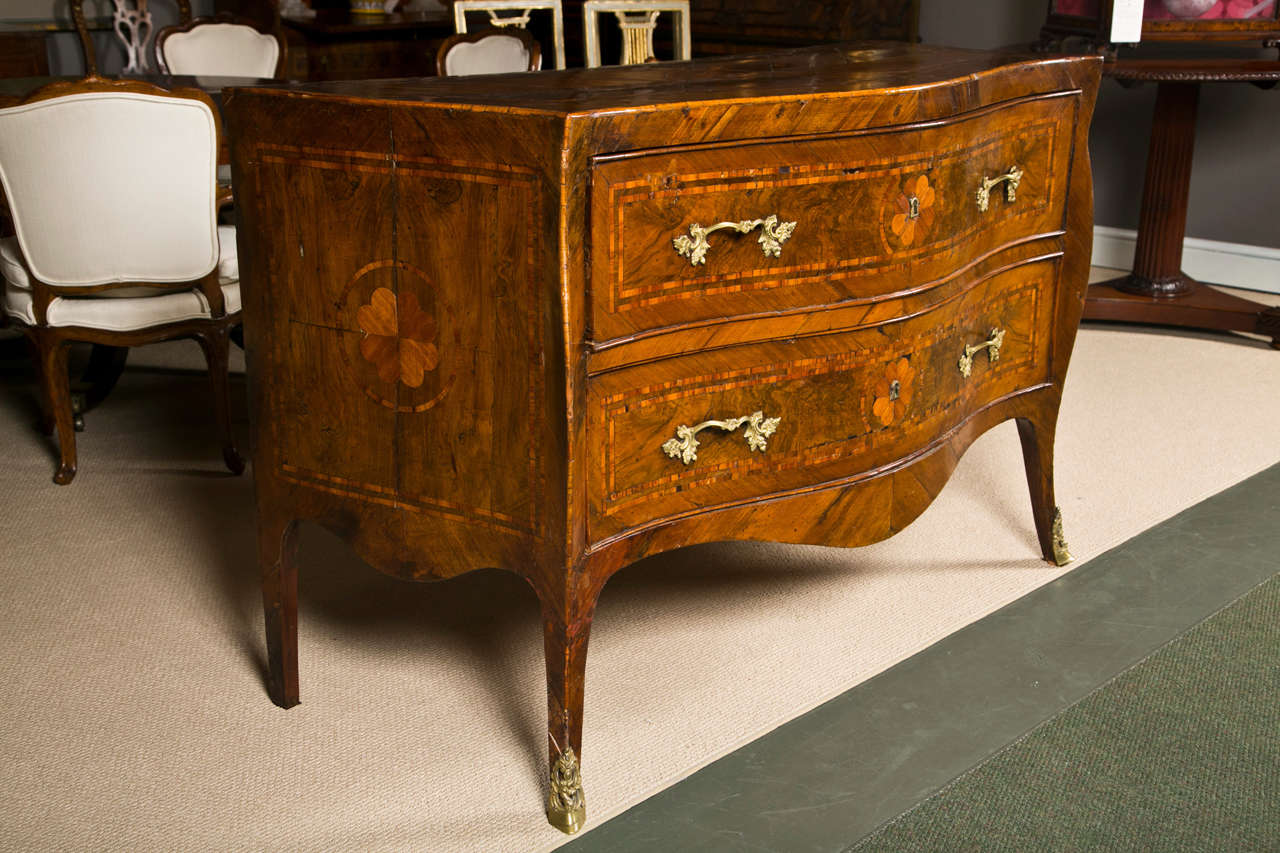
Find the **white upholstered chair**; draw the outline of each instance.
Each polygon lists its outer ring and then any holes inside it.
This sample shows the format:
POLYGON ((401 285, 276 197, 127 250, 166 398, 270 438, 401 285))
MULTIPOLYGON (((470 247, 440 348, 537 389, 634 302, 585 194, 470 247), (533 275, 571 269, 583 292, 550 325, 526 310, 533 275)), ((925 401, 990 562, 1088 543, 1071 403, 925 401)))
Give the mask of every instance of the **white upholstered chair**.
POLYGON ((24 332, 37 354, 46 426, 56 427, 61 460, 53 481, 65 485, 75 476, 77 461, 67 368, 68 344, 74 340, 121 348, 175 338, 195 338, 204 349, 214 393, 214 409, 227 467, 237 474, 244 468, 232 436, 228 396, 228 335, 239 319, 240 295, 234 227, 217 225, 215 173, 220 127, 211 99, 200 90, 165 90, 145 83, 94 78, 45 86, 17 105, 0 111, 0 181, 16 234, 0 241, 0 273, 3 277, 3 310, 9 321, 24 332))
POLYGON ((474 33, 456 34, 442 43, 437 53, 437 73, 441 76, 463 76, 540 70, 541 64, 540 45, 528 32, 520 29, 497 29, 491 28, 474 33))
POLYGON ((654 34, 660 13, 670 13, 673 17, 673 45, 674 59, 691 60, 691 29, 689 0, 585 0, 583 7, 585 61, 586 67, 598 67, 602 64, 600 46, 600 16, 605 13, 612 13, 622 34, 622 48, 620 64, 625 65, 655 61, 654 46, 654 34))
POLYGON ((532 13, 539 11, 550 12, 552 19, 552 32, 554 68, 565 69, 563 12, 561 0, 451 0, 456 34, 468 33, 467 13, 487 15, 487 26, 497 28, 527 29, 532 13))
POLYGON ((285 42, 278 32, 262 32, 249 22, 226 16, 212 18, 197 18, 187 23, 165 28, 156 35, 155 46, 157 62, 162 72, 179 75, 237 76, 241 77, 272 78, 282 76, 285 60, 285 42))

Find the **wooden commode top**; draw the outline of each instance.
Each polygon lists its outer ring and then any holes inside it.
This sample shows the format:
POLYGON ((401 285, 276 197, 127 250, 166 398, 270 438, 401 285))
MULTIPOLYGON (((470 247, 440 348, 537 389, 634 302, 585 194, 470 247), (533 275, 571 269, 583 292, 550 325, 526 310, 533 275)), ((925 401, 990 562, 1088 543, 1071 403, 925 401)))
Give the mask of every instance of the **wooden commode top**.
POLYGON ((591 618, 603 583, 618 569, 645 556, 695 543, 739 539, 854 546, 893 536, 927 508, 972 440, 1010 417, 1018 421, 1039 542, 1046 560, 1069 559, 1053 497, 1053 434, 1088 275, 1092 221, 1087 135, 1102 61, 1094 57, 1047 58, 892 44, 830 46, 736 59, 470 78, 342 82, 233 90, 225 99, 237 198, 258 511, 273 700, 286 707, 298 702, 296 522, 307 519, 337 532, 382 572, 427 581, 494 566, 525 576, 541 600, 547 668, 551 822, 573 832, 586 816, 581 771, 583 677, 591 618))

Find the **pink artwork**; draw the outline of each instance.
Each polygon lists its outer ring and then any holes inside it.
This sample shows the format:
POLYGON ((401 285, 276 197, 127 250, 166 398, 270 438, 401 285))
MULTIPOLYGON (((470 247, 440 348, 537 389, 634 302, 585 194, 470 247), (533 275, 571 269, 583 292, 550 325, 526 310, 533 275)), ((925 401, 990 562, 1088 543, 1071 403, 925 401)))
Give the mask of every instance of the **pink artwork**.
POLYGON ((1144 13, 1144 20, 1193 19, 1223 19, 1240 20, 1261 17, 1274 17, 1276 0, 1145 0, 1144 13))
POLYGON ((1092 18, 1097 18, 1099 14, 1099 0, 1056 0, 1054 7, 1055 13, 1067 15, 1075 15, 1092 18))
MULTIPOLYGON (((1143 20, 1200 19, 1242 20, 1254 18, 1275 18, 1277 0, 1144 0, 1143 20)), ((1056 14, 1080 16, 1088 18, 1097 18, 1100 13, 1100 0, 1055 0, 1053 9, 1056 14)))

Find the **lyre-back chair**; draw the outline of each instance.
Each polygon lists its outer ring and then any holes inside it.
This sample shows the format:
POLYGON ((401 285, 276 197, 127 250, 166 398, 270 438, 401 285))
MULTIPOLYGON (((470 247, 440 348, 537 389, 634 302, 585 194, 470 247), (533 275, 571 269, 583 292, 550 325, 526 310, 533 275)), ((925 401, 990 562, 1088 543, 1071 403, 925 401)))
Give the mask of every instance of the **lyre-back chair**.
POLYGON ((437 53, 437 73, 441 76, 466 76, 470 75, 536 71, 541 69, 541 54, 539 42, 525 30, 516 28, 489 28, 473 33, 455 34, 442 43, 437 53))
POLYGON ((483 13, 487 15, 487 26, 497 28, 513 28, 526 29, 532 14, 536 11, 549 11, 552 17, 552 31, 554 62, 556 69, 565 69, 564 30, 561 0, 452 0, 455 32, 460 35, 468 32, 467 13, 483 13))
MULTIPOLYGON (((148 0, 113 0, 113 30, 123 45, 126 56, 125 74, 142 74, 154 71, 149 54, 154 28, 153 20, 148 0)), ((87 76, 96 76, 99 72, 96 50, 86 23, 83 6, 85 0, 69 0, 70 12, 82 46, 87 76)), ((185 24, 192 20, 191 0, 173 0, 178 10, 180 23, 185 24)))
POLYGON ((674 59, 691 60, 691 29, 689 0, 585 0, 583 7, 585 61, 586 67, 598 67, 602 64, 600 46, 599 18, 604 13, 612 13, 622 33, 622 49, 620 64, 627 65, 656 61, 654 50, 654 35, 660 13, 673 14, 673 47, 674 59))
POLYGON ((240 292, 234 227, 217 225, 216 210, 221 200, 214 181, 221 123, 209 97, 197 89, 166 90, 146 83, 93 77, 82 81, 54 83, 35 92, 18 105, 0 110, 0 182, 16 234, 0 240, 4 314, 27 336, 37 356, 47 432, 56 429, 61 460, 53 481, 68 484, 76 474, 77 460, 67 365, 68 345, 75 340, 112 347, 127 347, 177 338, 194 338, 205 352, 214 394, 214 411, 227 467, 237 474, 244 469, 231 430, 227 370, 229 330, 240 320, 240 292))

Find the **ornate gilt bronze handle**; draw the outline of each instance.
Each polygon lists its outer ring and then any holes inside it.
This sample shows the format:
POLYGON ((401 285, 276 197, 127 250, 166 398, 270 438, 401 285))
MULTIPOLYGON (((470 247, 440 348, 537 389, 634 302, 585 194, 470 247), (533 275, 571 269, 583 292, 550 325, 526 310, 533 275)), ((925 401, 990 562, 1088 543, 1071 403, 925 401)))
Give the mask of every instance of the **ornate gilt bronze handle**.
POLYGON ((682 235, 673 239, 673 246, 679 255, 688 258, 692 266, 705 264, 705 256, 710 246, 707 240, 708 235, 718 230, 729 229, 745 234, 757 227, 763 228, 758 239, 765 257, 779 257, 781 249, 781 245, 789 239, 796 226, 797 222, 781 222, 776 214, 772 214, 763 219, 746 220, 734 222, 727 221, 706 227, 696 223, 690 226, 689 235, 682 235))
POLYGON ((699 445, 695 435, 706 428, 715 427, 731 433, 745 423, 747 427, 744 433, 748 445, 751 450, 763 452, 767 446, 766 438, 774 433, 780 421, 780 417, 766 418, 761 410, 750 415, 722 420, 709 420, 692 427, 685 425, 677 426, 676 438, 667 440, 662 446, 663 451, 670 457, 679 459, 687 466, 697 459, 696 450, 699 445))
POLYGON ((1005 330, 997 328, 989 331, 990 339, 975 345, 966 345, 958 363, 960 372, 963 377, 969 377, 972 370, 974 354, 986 348, 989 362, 994 363, 998 361, 1000 351, 1005 335, 1005 330))
POLYGON ((980 186, 976 193, 977 204, 980 211, 984 212, 988 210, 991 190, 1002 182, 1006 182, 1005 189, 1006 202, 1014 202, 1016 198, 1016 191, 1024 173, 1018 166, 1012 166, 1006 174, 992 178, 984 177, 980 186))

